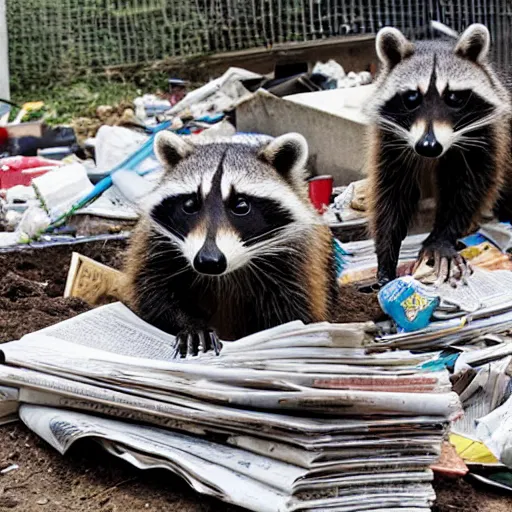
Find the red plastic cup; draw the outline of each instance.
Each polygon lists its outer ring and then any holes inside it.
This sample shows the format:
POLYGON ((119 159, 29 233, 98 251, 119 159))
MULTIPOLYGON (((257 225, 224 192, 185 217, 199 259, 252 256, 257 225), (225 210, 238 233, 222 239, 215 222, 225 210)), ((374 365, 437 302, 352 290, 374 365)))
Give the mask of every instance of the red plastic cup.
POLYGON ((309 197, 315 208, 321 213, 323 213, 329 204, 333 191, 333 177, 329 175, 323 175, 312 178, 309 182, 309 197))
POLYGON ((9 137, 7 129, 3 127, 0 127, 0 147, 5 145, 7 142, 9 137))

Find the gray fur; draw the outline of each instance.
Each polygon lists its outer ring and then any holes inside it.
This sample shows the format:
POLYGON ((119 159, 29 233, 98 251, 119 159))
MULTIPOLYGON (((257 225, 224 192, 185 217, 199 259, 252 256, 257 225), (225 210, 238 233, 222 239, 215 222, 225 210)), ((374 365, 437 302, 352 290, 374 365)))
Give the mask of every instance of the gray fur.
POLYGON ((223 339, 238 339, 255 332, 296 319, 306 322, 333 321, 338 295, 331 234, 308 199, 304 165, 307 157, 307 146, 303 137, 291 134, 276 138, 241 136, 224 139, 200 137, 180 139, 163 133, 157 137, 156 152, 166 169, 161 182, 147 200, 146 209, 133 236, 126 269, 128 294, 131 305, 142 318, 163 330, 177 335, 183 352, 196 353, 214 331, 223 339), (251 208, 239 214, 236 209, 245 202, 251 208))
MULTIPOLYGON (((413 90, 428 84, 431 76, 435 57, 436 61, 436 71, 438 80, 450 85, 454 89, 472 89, 488 101, 499 108, 502 113, 508 114, 512 112, 509 92, 489 63, 487 50, 479 56, 478 62, 464 56, 458 49, 467 47, 467 42, 473 32, 481 37, 482 32, 481 25, 474 25, 470 26, 458 40, 440 40, 409 42, 410 50, 398 64, 391 68, 383 50, 377 52, 383 55, 381 71, 375 83, 376 93, 373 99, 366 107, 366 113, 373 121, 378 121, 379 108, 397 93, 413 90)), ((405 37, 401 33, 396 44, 405 45, 404 41, 405 37)), ((387 28, 381 30, 388 34, 393 35, 387 28)), ((400 31, 393 29, 395 34, 400 31)), ((378 42, 383 39, 378 37, 378 42)))
POLYGON ((155 144, 156 153, 166 171, 160 185, 148 199, 147 206, 149 208, 167 195, 196 192, 201 186, 205 195, 220 160, 224 156, 223 187, 234 186, 240 193, 253 193, 278 200, 295 213, 298 220, 316 223, 317 218, 313 209, 307 200, 306 170, 305 166, 308 153, 307 143, 302 135, 290 133, 277 138, 255 135, 238 135, 226 138, 190 137, 180 137, 165 132, 158 135, 155 144), (281 150, 286 150, 286 172, 280 173, 273 163, 281 150), (299 204, 297 196, 304 201, 299 204))

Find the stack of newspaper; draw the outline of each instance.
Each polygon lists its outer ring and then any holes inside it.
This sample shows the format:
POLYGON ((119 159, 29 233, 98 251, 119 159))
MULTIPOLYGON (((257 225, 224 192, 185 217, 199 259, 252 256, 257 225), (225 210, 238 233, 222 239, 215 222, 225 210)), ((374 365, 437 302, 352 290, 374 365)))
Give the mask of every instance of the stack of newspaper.
MULTIPOLYGON (((505 333, 512 329, 512 272, 509 254, 501 251, 509 250, 512 242, 512 228, 509 224, 493 223, 484 225, 478 233, 462 240, 467 252, 481 253, 479 257, 469 258, 473 273, 463 282, 461 280, 455 288, 450 281, 440 285, 434 284, 437 278, 431 267, 423 265, 414 276, 440 297, 440 303, 433 315, 431 323, 425 328, 414 332, 399 332, 382 329, 386 333, 375 338, 381 348, 432 351, 455 345, 464 345, 486 334, 505 333)), ((375 284, 377 265, 373 239, 340 244, 342 273, 340 279, 341 284, 355 283, 359 286, 375 284)), ((404 241, 401 248, 398 269, 400 274, 410 273, 416 261, 426 234, 408 236, 404 241)))
POLYGON ((350 512, 360 510, 418 512, 429 510, 434 498, 430 466, 437 461, 450 421, 461 415, 459 396, 452 392, 447 371, 430 371, 432 355, 402 351, 383 351, 375 340, 375 324, 305 324, 294 322, 224 345, 220 356, 206 354, 179 361, 174 338, 144 323, 119 302, 97 309, 2 346, 0 370, 0 410, 6 421, 20 404, 18 414, 29 427, 63 454, 77 439, 92 437, 110 453, 142 468, 166 468, 182 476, 195 490, 254 511, 292 511, 305 510, 350 512))
POLYGON ((440 305, 433 314, 433 320, 426 328, 411 332, 388 333, 375 338, 381 348, 433 351, 452 346, 461 346, 471 343, 485 335, 501 333, 505 333, 512 330, 512 272, 508 270, 487 271, 475 268, 472 275, 468 278, 466 284, 459 283, 454 289, 449 283, 445 283, 433 289, 441 299, 440 305))
MULTIPOLYGON (((494 270, 501 269, 512 270, 508 254, 512 249, 512 226, 507 223, 492 222, 483 225, 478 232, 461 240, 462 246, 466 248, 467 254, 462 252, 463 256, 470 260, 473 266, 494 270)), ((345 284, 351 283, 364 284, 374 282, 377 268, 377 259, 373 239, 357 241, 340 244, 344 253, 343 270, 340 281, 345 284)), ((408 273, 415 262, 421 250, 423 241, 427 238, 428 233, 407 236, 402 243, 399 256, 398 267, 399 274, 408 273)))
MULTIPOLYGON (((373 239, 343 243, 342 248, 345 254, 343 270, 340 280, 342 284, 356 283, 359 285, 369 282, 374 282, 377 268, 377 258, 373 239)), ((399 268, 404 265, 412 266, 416 260, 422 247, 422 242, 427 238, 428 234, 409 235, 403 242, 400 250, 399 261, 399 268)))

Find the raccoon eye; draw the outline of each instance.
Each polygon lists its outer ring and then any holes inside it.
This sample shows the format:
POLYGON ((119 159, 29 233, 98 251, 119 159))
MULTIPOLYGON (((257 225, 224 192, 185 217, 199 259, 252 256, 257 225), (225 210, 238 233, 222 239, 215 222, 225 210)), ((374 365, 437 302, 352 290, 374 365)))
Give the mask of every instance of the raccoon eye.
POLYGON ((238 216, 243 216, 247 215, 250 211, 251 210, 251 206, 249 202, 243 197, 237 197, 231 206, 231 209, 234 214, 238 216))
POLYGON ((445 92, 444 96, 444 100, 446 104, 450 107, 455 109, 459 109, 463 107, 468 101, 472 91, 462 90, 460 91, 449 91, 445 92))
POLYGON ((189 197, 183 202, 182 207, 183 211, 187 214, 191 215, 196 213, 199 212, 200 208, 200 204, 197 198, 198 197, 189 197))
POLYGON ((421 105, 423 99, 421 94, 416 90, 410 90, 402 94, 402 100, 405 106, 409 110, 414 110, 421 105))

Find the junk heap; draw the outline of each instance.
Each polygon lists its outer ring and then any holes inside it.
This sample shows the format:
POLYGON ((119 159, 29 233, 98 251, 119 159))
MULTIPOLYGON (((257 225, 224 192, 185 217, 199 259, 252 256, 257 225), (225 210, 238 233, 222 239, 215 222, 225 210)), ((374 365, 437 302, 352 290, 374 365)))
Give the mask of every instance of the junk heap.
MULTIPOLYGON (((255 511, 330 510, 429 510, 436 498, 431 484, 434 472, 467 477, 512 492, 512 226, 489 220, 479 231, 459 242, 459 250, 475 269, 465 285, 436 284, 431 268, 425 265, 409 276, 428 229, 420 223, 401 247, 398 278, 377 293, 385 321, 307 326, 295 322, 225 345, 219 357, 208 354, 178 363, 171 338, 149 328, 119 303, 103 305, 53 328, 3 346, 4 364, 0 366, 0 383, 5 386, 3 416, 18 417, 63 454, 75 440, 72 432, 99 440, 106 450, 141 467, 165 467, 185 477, 196 490, 255 511), (38 381, 39 393, 25 392, 21 408, 17 391, 31 389, 32 378, 38 381), (122 329, 131 329, 133 344, 114 337, 122 329), (56 348, 45 337, 59 336, 63 342, 56 348), (57 425, 67 425, 66 433, 55 435, 57 425), (90 410, 100 411, 115 418, 97 417, 90 410), (144 348, 137 354, 137 341, 144 340, 144 348), (67 409, 58 406, 65 394, 67 409)), ((364 116, 361 106, 372 90, 370 74, 345 74, 337 63, 318 64, 312 73, 267 78, 236 67, 200 88, 186 93, 186 82, 172 79, 167 97, 143 96, 134 100, 135 126, 104 126, 76 152, 71 132, 39 130, 35 135, 12 135, 10 125, 4 129, 10 148, 30 147, 30 156, 16 150, 0 162, 1 214, 4 231, 0 233, 0 247, 3 252, 127 236, 137 219, 137 203, 142 192, 130 177, 141 175, 149 188, 162 173, 153 153, 153 136, 163 129, 186 135, 230 137, 240 130, 276 135, 295 130, 312 139, 310 197, 334 232, 340 284, 372 300, 377 263, 372 240, 367 239, 366 190, 360 154, 349 147, 360 142, 364 116), (324 135, 347 126, 337 149, 346 159, 322 151, 322 143, 302 119, 319 119, 326 128, 324 135)), ((65 295, 80 297, 94 306, 117 299, 120 274, 79 255, 74 255, 65 295), (101 301, 94 292, 101 282, 101 301)), ((424 201, 422 220, 427 221, 433 205, 424 201)))

